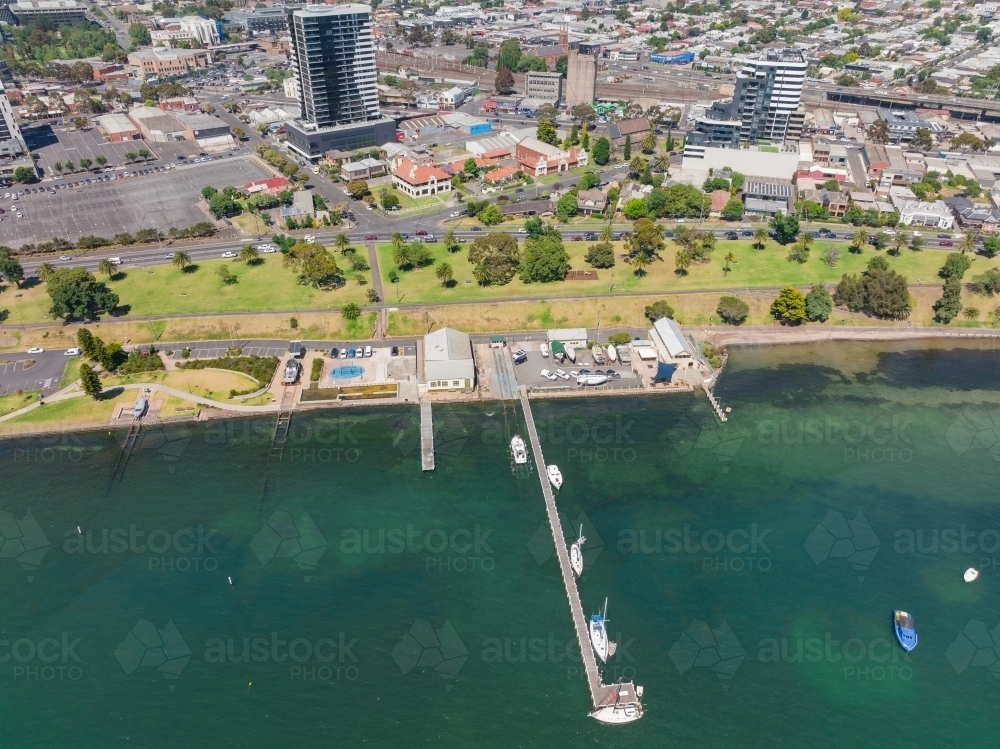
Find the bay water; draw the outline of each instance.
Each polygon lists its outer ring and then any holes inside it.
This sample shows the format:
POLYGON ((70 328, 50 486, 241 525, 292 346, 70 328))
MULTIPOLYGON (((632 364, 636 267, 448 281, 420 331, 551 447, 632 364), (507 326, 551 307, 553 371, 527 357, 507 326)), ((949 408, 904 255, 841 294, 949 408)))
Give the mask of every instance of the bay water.
POLYGON ((557 497, 568 542, 584 527, 586 571, 578 586, 587 613, 607 607, 617 652, 603 669, 605 681, 631 680, 645 688, 643 720, 626 727, 605 727, 587 716, 590 704, 536 472, 513 473, 507 444, 524 426, 519 407, 499 402, 435 406, 436 471, 420 471, 419 412, 414 408, 349 409, 295 415, 281 466, 267 465, 273 419, 243 419, 147 428, 120 478, 112 478, 123 434, 106 430, 0 442, 0 715, 3 746, 34 747, 468 746, 499 747, 612 746, 815 747, 996 746, 1000 683, 1000 513, 996 510, 1000 459, 1000 352, 927 343, 735 348, 716 392, 732 418, 720 425, 703 395, 533 401, 546 461, 559 464, 566 482, 557 497), (914 615, 920 645, 905 655, 891 632, 894 608, 914 615), (982 572, 973 585, 961 581, 968 566, 982 572))

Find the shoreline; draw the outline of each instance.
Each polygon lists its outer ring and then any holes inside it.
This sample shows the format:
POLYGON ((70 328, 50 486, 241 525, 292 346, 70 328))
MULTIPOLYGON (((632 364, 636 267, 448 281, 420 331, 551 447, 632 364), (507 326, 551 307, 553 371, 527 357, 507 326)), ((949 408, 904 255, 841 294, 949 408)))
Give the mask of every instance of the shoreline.
POLYGON ((844 326, 824 327, 803 325, 793 327, 776 325, 770 326, 726 327, 716 326, 681 326, 687 332, 696 334, 721 346, 798 344, 828 341, 891 341, 948 338, 959 340, 974 339, 1000 339, 1000 329, 950 329, 934 327, 854 327, 844 326))

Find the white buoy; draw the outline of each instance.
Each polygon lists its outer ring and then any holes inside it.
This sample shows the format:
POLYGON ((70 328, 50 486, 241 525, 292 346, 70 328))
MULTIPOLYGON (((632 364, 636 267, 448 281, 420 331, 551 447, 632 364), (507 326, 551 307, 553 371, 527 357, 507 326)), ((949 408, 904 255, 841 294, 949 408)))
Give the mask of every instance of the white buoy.
POLYGON ((976 580, 979 574, 978 570, 971 567, 965 571, 964 576, 964 580, 967 584, 976 580))
POLYGON ((233 582, 231 577, 232 576, 228 577, 228 581, 231 586, 233 585, 233 582))
POLYGON ((82 535, 82 531, 80 526, 78 526, 77 531, 78 529, 78 534, 82 535))

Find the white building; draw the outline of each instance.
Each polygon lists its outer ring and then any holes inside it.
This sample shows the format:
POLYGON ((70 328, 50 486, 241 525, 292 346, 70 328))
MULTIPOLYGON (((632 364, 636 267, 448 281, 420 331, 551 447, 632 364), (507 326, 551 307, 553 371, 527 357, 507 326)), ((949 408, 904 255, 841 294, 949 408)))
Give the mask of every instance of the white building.
POLYGON ((931 202, 915 201, 901 203, 898 207, 900 214, 899 224, 909 226, 924 226, 950 230, 954 224, 954 217, 951 211, 941 200, 931 202))
POLYGON ((179 19, 170 19, 164 23, 164 28, 151 31, 150 35, 154 45, 159 42, 169 46, 172 41, 196 41, 201 48, 220 44, 220 36, 218 26, 215 21, 197 16, 186 16, 179 19))
POLYGON ((2 84, 0 84, 0 158, 15 158, 27 153, 26 144, 2 84))
POLYGON ((675 321, 669 318, 661 318, 654 323, 650 333, 650 337, 663 360, 668 361, 678 359, 692 359, 696 357, 696 352, 693 346, 675 321))
POLYGON ((298 101, 300 93, 297 77, 293 76, 284 79, 283 84, 283 91, 285 98, 292 99, 298 101))
POLYGON ((465 333, 449 328, 442 328, 425 336, 423 340, 424 378, 429 391, 454 390, 471 390, 475 384, 475 368, 470 337, 465 333))
POLYGON ((586 348, 588 340, 587 328, 572 328, 570 329, 552 329, 547 331, 547 339, 550 344, 557 341, 561 343, 568 349, 586 348))

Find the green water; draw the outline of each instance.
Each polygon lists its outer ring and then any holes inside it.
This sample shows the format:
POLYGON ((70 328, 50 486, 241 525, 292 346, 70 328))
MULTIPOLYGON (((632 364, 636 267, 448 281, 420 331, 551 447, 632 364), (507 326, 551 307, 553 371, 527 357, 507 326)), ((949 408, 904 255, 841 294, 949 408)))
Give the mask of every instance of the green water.
POLYGON ((0 626, 0 734, 4 747, 402 746, 489 747, 620 746, 802 747, 995 746, 1000 648, 998 577, 1000 518, 995 508, 1000 457, 1000 392, 994 389, 1000 354, 990 351, 830 344, 816 347, 735 350, 717 392, 733 410, 731 422, 719 426, 703 398, 682 396, 539 402, 533 405, 547 460, 560 465, 566 481, 559 498, 568 536, 584 525, 588 569, 579 587, 586 610, 595 612, 607 596, 617 654, 604 669, 606 681, 620 676, 645 686, 646 717, 629 727, 606 728, 585 715, 589 705, 536 475, 512 475, 506 446, 521 414, 498 404, 435 407, 437 471, 421 473, 417 409, 370 409, 297 416, 283 464, 262 493, 271 422, 243 420, 149 430, 119 484, 108 489, 121 435, 104 432, 0 443, 0 581, 4 595, 0 626), (895 645, 889 617, 896 607, 913 613, 921 642, 908 657, 895 645), (982 571, 972 586, 960 578, 969 565, 982 571))

